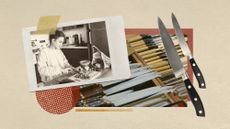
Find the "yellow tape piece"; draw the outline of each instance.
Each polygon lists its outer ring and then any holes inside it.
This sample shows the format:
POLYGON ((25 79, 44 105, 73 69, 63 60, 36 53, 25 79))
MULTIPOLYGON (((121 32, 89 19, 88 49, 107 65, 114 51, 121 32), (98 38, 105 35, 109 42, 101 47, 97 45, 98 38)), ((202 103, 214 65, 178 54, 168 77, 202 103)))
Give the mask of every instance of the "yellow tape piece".
POLYGON ((57 27, 58 21, 59 23, 60 16, 41 16, 39 19, 37 26, 37 31, 34 33, 39 34, 54 34, 55 31, 57 27))
POLYGON ((99 109, 92 109, 82 108, 78 108, 74 110, 77 112, 130 112, 134 110, 131 109, 101 109, 103 108, 99 109))

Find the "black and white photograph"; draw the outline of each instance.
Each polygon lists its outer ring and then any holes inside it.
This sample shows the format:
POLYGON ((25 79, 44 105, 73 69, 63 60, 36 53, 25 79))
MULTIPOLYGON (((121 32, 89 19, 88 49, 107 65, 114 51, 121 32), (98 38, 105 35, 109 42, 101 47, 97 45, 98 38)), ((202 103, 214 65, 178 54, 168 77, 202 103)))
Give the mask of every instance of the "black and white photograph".
MULTIPOLYGON (((47 34, 42 34, 36 33, 36 30, 32 31, 27 31, 32 29, 26 29, 27 32, 24 31, 25 44, 27 44, 25 47, 26 55, 30 54, 30 58, 27 63, 28 69, 29 82, 31 83, 32 87, 30 88, 32 91, 46 89, 50 89, 62 87, 75 86, 87 84, 98 82, 108 81, 117 79, 128 78, 130 74, 128 63, 128 58, 119 59, 117 58, 122 58, 118 53, 114 53, 118 47, 120 50, 127 51, 126 46, 125 39, 122 35, 117 33, 124 33, 124 29, 121 23, 120 17, 116 17, 114 18, 107 18, 110 20, 96 19, 91 20, 93 21, 88 20, 79 22, 82 24, 69 24, 58 26, 53 33, 47 34), (118 73, 116 69, 119 69, 121 74, 118 73), (25 33, 30 35, 25 36, 25 33), (117 45, 116 48, 112 46, 117 45)), ((124 57, 124 52, 122 52, 122 56, 124 57)))

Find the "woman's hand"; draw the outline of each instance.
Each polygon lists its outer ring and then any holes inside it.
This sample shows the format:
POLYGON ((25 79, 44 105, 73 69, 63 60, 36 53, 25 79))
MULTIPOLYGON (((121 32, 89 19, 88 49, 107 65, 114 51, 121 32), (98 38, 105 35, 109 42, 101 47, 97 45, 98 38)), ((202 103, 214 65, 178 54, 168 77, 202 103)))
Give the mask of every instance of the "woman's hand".
POLYGON ((73 73, 74 72, 72 68, 66 68, 62 70, 62 73, 65 74, 73 73))

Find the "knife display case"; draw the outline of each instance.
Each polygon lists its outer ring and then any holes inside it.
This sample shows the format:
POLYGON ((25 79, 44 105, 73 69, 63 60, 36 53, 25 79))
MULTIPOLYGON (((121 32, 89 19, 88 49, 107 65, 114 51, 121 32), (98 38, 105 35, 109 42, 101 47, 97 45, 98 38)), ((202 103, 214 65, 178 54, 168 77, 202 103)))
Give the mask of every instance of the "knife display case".
MULTIPOLYGON (((127 44, 129 56, 131 73, 131 78, 129 79, 106 82, 99 84, 86 85, 82 86, 80 91, 81 97, 79 101, 76 104, 77 107, 187 107, 186 102, 190 100, 186 89, 182 79, 180 78, 175 78, 175 77, 169 65, 163 45, 160 37, 157 31, 152 34, 145 33, 141 33, 137 31, 133 35, 130 31, 126 36, 127 44)), ((185 69, 190 70, 190 67, 187 62, 188 62, 187 58, 183 55, 176 36, 172 33, 171 37, 177 50, 184 65, 185 69)), ((187 42, 188 40, 191 44, 192 32, 190 29, 188 35, 185 35, 187 42)), ((193 73, 188 72, 190 76, 193 73)))

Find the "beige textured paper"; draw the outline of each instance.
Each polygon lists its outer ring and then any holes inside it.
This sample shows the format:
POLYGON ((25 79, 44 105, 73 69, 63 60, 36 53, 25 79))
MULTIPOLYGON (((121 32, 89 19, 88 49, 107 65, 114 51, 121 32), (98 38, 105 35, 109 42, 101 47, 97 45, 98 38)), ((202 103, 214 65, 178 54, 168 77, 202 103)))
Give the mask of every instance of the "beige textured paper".
MULTIPOLYGON (((230 129, 230 81, 229 77, 230 69, 230 61, 228 56, 230 52, 230 45, 229 41, 230 33, 230 0, 114 0, 71 0, 65 1, 45 0, 22 0, 18 1, 12 0, 0 0, 0 22, 1 26, 0 33, 1 36, 0 41, 1 45, 0 52, 1 65, 0 84, 0 100, 1 104, 0 109, 0 128, 3 129, 230 129), (206 109, 206 118, 200 118, 196 117, 191 102, 188 108, 137 108, 130 112, 75 112, 75 110, 63 115, 51 115, 39 107, 34 94, 28 93, 28 88, 21 30, 23 27, 36 26, 37 20, 40 16, 51 15, 59 15, 62 17, 61 22, 73 21, 88 18, 115 15, 123 15, 126 27, 131 28, 144 28, 157 27, 157 17, 160 16, 167 26, 172 28, 171 18, 170 17, 172 11, 175 14, 182 27, 194 28, 194 56, 204 75, 207 83, 207 90, 198 90, 206 109)), ((199 86, 195 83, 196 88, 199 86)))

